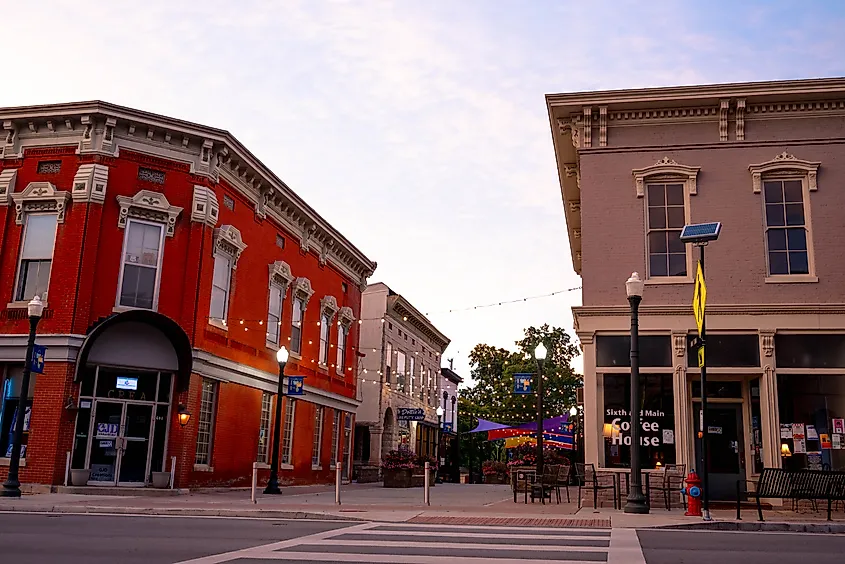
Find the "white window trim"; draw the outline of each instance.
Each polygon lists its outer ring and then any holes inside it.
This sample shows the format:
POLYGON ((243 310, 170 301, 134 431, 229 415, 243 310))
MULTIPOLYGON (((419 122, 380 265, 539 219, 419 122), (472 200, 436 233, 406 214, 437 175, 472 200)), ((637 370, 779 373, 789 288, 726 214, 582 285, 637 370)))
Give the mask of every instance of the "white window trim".
POLYGON ((166 231, 166 226, 162 223, 150 221, 145 221, 140 219, 130 218, 125 224, 123 245, 121 249, 120 265, 117 289, 115 300, 115 311, 126 311, 134 309, 144 309, 131 306, 125 306, 120 304, 120 298, 122 291, 123 278, 125 263, 126 246, 129 236, 129 223, 135 223, 149 225, 160 228, 160 234, 158 258, 156 269, 156 275, 152 306, 151 311, 158 311, 158 304, 160 291, 161 273, 163 261, 165 235, 166 231))
POLYGON ((209 379, 204 378, 201 380, 200 395, 200 413, 198 413, 198 425, 201 411, 202 401, 202 385, 206 380, 210 382, 212 386, 213 397, 212 400, 207 457, 208 459, 206 463, 196 463, 197 456, 196 449, 198 445, 197 441, 199 437, 199 431, 195 443, 194 471, 213 471, 213 449, 216 430, 216 421, 219 399, 219 382, 209 379))
MULTIPOLYGON (((230 268, 227 293, 223 320, 212 318, 211 313, 211 299, 209 300, 208 317, 208 323, 226 331, 228 327, 228 319, 229 307, 232 295, 232 287, 234 275, 237 268, 237 263, 241 255, 247 246, 243 241, 240 231, 235 227, 231 225, 224 225, 219 228, 214 230, 214 241, 212 257, 215 261, 218 254, 230 260, 230 268)), ((212 274, 212 286, 213 284, 213 272, 212 274)))
POLYGON ((339 447, 341 418, 341 411, 336 408, 333 409, 332 430, 332 444, 330 454, 330 469, 336 469, 337 458, 340 451, 339 447))
MULTIPOLYGON (((293 349, 292 335, 289 339, 291 341, 290 352, 290 356, 298 360, 302 359, 302 348, 305 338, 304 334, 305 326, 305 317, 308 304, 314 292, 309 279, 305 277, 297 277, 292 284, 292 302, 295 306, 297 298, 301 303, 301 317, 299 329, 300 329, 300 336, 299 351, 293 349)), ((294 319, 292 311, 291 322, 291 328, 293 328, 294 319)))
POLYGON ((213 257, 213 263, 215 262, 218 256, 229 261, 229 273, 226 293, 226 297, 224 305, 223 318, 221 319, 211 316, 211 310, 213 295, 214 284, 213 277, 213 266, 212 269, 212 291, 209 302, 209 312, 208 314, 209 324, 226 331, 228 330, 228 321, 229 305, 231 297, 232 281, 234 270, 232 267, 232 257, 224 253, 215 253, 213 257))
POLYGON ((273 405, 274 395, 269 392, 263 392, 262 397, 262 409, 260 410, 259 431, 259 440, 262 425, 264 400, 265 398, 269 398, 269 402, 266 433, 264 451, 264 455, 262 458, 259 452, 256 461, 259 465, 268 465, 270 462, 272 448, 271 431, 272 427, 273 405))
MULTIPOLYGON (((22 235, 21 242, 18 253, 17 268, 17 274, 14 281, 13 294, 13 301, 8 304, 8 308, 26 307, 32 298, 24 298, 20 300, 14 299, 17 295, 20 284, 22 258, 23 251, 26 240, 27 232, 29 226, 28 217, 35 215, 56 215, 56 213, 44 212, 46 213, 28 213, 22 231, 22 235)), ((49 295, 50 280, 52 275, 52 263, 55 258, 55 247, 57 238, 59 221, 57 217, 56 227, 53 240, 50 271, 48 275, 47 288, 43 297, 45 308, 49 295)), ((121 274, 122 272, 122 264, 121 266, 121 274)))
POLYGON ((285 288, 271 279, 268 289, 268 302, 267 325, 267 330, 265 333, 266 346, 270 348, 277 349, 281 344, 281 328, 283 316, 285 297, 285 288), (278 288, 280 292, 280 301, 278 315, 278 320, 276 323, 276 340, 274 341, 270 338, 269 331, 271 322, 270 317, 271 313, 276 313, 270 311, 270 304, 272 303, 270 297, 271 293, 274 288, 278 288))
MULTIPOLYGON (((282 260, 269 264, 269 285, 271 289, 274 285, 280 288, 281 292, 281 298, 278 327, 278 337, 277 342, 273 343, 270 339, 266 339, 266 343, 267 347, 277 351, 281 344, 281 327, 283 322, 284 304, 287 298, 287 291, 294 279, 289 264, 282 260)), ((268 291, 268 324, 269 322, 269 289, 268 291)))
POLYGON ((763 217, 763 233, 766 268, 766 276, 763 282, 776 284, 787 283, 817 283, 819 279, 816 272, 815 264, 812 220, 810 194, 818 189, 817 176, 821 163, 799 159, 785 151, 771 160, 763 163, 749 165, 749 170, 752 176, 752 189, 755 194, 760 194, 763 217), (769 275, 769 255, 767 235, 768 227, 765 208, 766 204, 762 188, 765 180, 800 180, 802 184, 802 192, 804 211, 804 226, 806 233, 809 274, 781 275, 769 275))
POLYGON ((15 219, 17 225, 23 225, 25 214, 39 212, 51 212, 57 214, 57 225, 64 222, 67 205, 71 195, 65 191, 59 191, 51 182, 31 182, 20 192, 13 192, 16 173, 10 177, 10 184, 7 191, 15 205, 16 214, 15 219))
POLYGON ((285 416, 282 423, 283 427, 282 432, 282 447, 281 460, 284 461, 287 453, 288 462, 281 462, 281 468, 293 470, 293 457, 292 459, 295 434, 295 413, 297 400, 286 396, 287 398, 287 404, 285 412, 285 416), (288 414, 288 410, 290 410, 290 430, 291 432, 289 444, 287 449, 284 448, 284 435, 287 427, 286 420, 288 414), (286 453, 285 450, 289 451, 286 453))
MULTIPOLYGON (((652 277, 650 273, 649 242, 649 223, 647 190, 649 185, 684 184, 684 180, 676 176, 665 176, 652 176, 646 183, 643 201, 644 225, 645 264, 646 276, 645 285, 690 284, 694 282, 693 272, 694 262, 693 258, 692 245, 685 244, 686 264, 687 276, 658 276, 652 277)), ((690 224, 690 193, 689 189, 683 189, 684 203, 684 224, 690 224)))
POLYGON ((321 368, 326 369, 330 360, 329 348, 331 332, 331 320, 325 312, 321 312, 321 315, 319 323, 319 336, 318 359, 318 364, 321 368))

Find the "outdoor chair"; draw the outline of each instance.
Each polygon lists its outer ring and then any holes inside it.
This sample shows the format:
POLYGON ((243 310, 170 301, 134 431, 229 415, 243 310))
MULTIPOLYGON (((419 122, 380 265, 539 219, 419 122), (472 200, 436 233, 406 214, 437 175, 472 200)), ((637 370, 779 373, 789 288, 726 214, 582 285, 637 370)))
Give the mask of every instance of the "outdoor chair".
POLYGON ((570 464, 565 464, 560 466, 555 487, 557 498, 557 502, 561 504, 561 492, 560 494, 561 487, 565 488, 567 496, 567 503, 571 503, 569 488, 572 468, 570 464))
MULTIPOLYGON (((663 468, 661 472, 645 474, 648 484, 648 489, 662 492, 666 509, 671 511, 672 500, 683 487, 686 476, 685 469, 687 465, 681 464, 666 464, 663 468)), ((684 508, 686 509, 686 496, 681 496, 684 508)))
POLYGON ((615 478, 612 475, 602 476, 597 473, 594 464, 576 463, 576 475, 579 487, 578 494, 578 507, 581 508, 582 498, 582 490, 593 490, 594 507, 598 509, 598 492, 601 490, 613 490, 614 509, 617 507, 618 492, 615 478), (610 479, 609 485, 604 479, 610 479))
MULTIPOLYGON (((557 479, 561 465, 549 465, 544 467, 544 470, 543 474, 532 489, 531 495, 532 503, 536 497, 540 497, 541 503, 545 504, 546 492, 549 492, 549 498, 551 502, 551 492, 557 489, 557 479)), ((559 490, 558 492, 558 503, 560 503, 559 490)))

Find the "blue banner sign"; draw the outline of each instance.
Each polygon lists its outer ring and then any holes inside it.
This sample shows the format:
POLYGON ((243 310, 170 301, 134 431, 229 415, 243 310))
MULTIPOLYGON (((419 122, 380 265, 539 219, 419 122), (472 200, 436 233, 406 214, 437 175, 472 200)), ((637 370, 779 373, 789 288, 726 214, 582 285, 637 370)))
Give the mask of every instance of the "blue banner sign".
POLYGON ((514 394, 532 394, 531 386, 533 374, 529 373, 518 373, 514 375, 514 394))
POLYGON ((288 376, 288 388, 287 395, 292 396, 300 396, 304 395, 304 376, 288 376))
POLYGON ((443 425, 443 432, 446 433, 452 433, 452 430, 453 426, 452 422, 444 422, 443 425))
POLYGON ((33 348, 30 366, 31 372, 42 374, 44 367, 46 351, 47 347, 40 345, 34 345, 33 348))
POLYGON ((424 409, 420 408, 397 408, 397 417, 398 421, 422 421, 425 417, 425 413, 424 409))

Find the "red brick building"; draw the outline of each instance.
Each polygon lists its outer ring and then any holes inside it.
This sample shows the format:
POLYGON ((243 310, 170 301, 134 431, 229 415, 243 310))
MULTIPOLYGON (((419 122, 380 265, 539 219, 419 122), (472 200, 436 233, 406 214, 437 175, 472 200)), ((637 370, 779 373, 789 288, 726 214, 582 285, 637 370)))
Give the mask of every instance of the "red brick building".
POLYGON ((335 460, 348 460, 355 414, 361 293, 376 266, 226 131, 100 102, 0 109, 0 303, 7 304, 0 312, 0 479, 6 478, 12 425, 17 413, 28 324, 25 304, 37 293, 47 303, 36 341, 48 347, 44 374, 32 374, 21 473, 22 483, 62 484, 69 451, 76 477, 92 485, 145 485, 156 472, 169 472, 175 456, 175 486, 248 485, 254 461, 268 465, 278 369, 274 354, 280 345, 292 351, 285 375, 305 375, 305 394, 284 404, 280 480, 284 483, 330 482, 335 460), (193 416, 181 427, 177 415, 181 408, 193 416))

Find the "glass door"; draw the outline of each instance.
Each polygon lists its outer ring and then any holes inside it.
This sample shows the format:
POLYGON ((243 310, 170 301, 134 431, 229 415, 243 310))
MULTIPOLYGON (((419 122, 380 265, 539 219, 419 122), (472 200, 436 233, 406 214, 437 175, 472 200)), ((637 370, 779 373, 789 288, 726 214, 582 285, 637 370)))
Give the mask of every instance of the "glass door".
POLYGON ((126 403, 125 408, 125 416, 121 435, 122 449, 118 473, 118 485, 143 485, 149 472, 148 467, 153 405, 126 403))
POLYGON ((119 402, 96 401, 92 428, 89 461, 88 468, 90 469, 89 484, 94 485, 115 485, 118 471, 120 443, 121 443, 120 432, 122 423, 124 403, 119 402))

